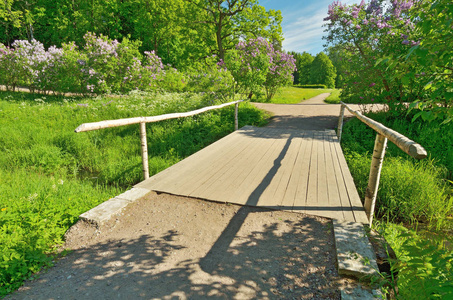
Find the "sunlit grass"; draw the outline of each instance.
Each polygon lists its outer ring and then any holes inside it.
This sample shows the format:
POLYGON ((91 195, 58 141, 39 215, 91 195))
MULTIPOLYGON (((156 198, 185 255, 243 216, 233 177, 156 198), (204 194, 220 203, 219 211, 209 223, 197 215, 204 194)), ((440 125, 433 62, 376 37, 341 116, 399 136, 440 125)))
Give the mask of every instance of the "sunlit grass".
MULTIPOLYGON (((271 99, 270 103, 281 104, 296 104, 308 99, 312 98, 323 93, 329 93, 337 91, 333 89, 306 89, 298 87, 292 87, 284 87, 279 90, 275 96, 271 99)), ((263 95, 260 99, 253 100, 259 102, 266 102, 263 95)))
POLYGON ((339 89, 334 89, 332 90, 331 91, 331 95, 324 100, 326 103, 331 104, 339 104, 341 99, 340 98, 341 90, 339 89))

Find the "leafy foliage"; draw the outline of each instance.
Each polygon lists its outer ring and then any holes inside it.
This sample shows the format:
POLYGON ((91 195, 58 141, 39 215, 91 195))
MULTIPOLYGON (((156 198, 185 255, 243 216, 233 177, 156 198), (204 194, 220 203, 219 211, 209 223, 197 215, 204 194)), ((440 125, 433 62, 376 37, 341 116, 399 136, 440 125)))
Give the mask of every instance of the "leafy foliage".
POLYGON ((448 299, 453 297, 453 252, 449 246, 451 243, 451 235, 421 230, 410 230, 402 226, 389 223, 384 223, 378 226, 380 230, 397 254, 398 260, 391 262, 392 266, 392 270, 398 272, 398 298, 403 299, 448 299))
POLYGON ((337 55, 336 64, 341 66, 341 75, 344 82, 342 97, 350 102, 367 103, 374 101, 386 102, 391 105, 403 102, 413 102, 410 108, 416 108, 420 110, 415 117, 421 117, 426 120, 432 120, 439 117, 447 122, 451 121, 453 100, 451 88, 453 69, 451 64, 452 48, 451 20, 453 16, 453 4, 447 0, 424 0, 416 1, 394 0, 388 6, 384 0, 371 0, 367 5, 363 0, 360 4, 344 5, 335 1, 329 8, 326 40, 333 48, 333 54, 337 55), (337 56, 343 52, 342 58, 337 56))
POLYGON ((248 39, 260 36, 279 44, 283 40, 281 27, 282 17, 280 11, 266 9, 255 0, 226 1, 210 0, 171 0, 132 0, 128 1, 114 0, 73 1, 61 0, 52 1, 42 0, 15 1, 10 0, 0 3, 0 42, 10 46, 16 40, 38 40, 43 42, 46 48, 54 45, 58 47, 73 41, 80 47, 84 44, 84 36, 88 31, 122 42, 124 38, 141 41, 140 51, 154 51, 162 59, 164 64, 170 64, 178 69, 188 66, 193 62, 214 54, 223 59, 225 53, 236 45, 240 38, 248 39))
POLYGON ((236 81, 238 91, 244 94, 248 94, 248 98, 251 98, 253 94, 260 95, 263 85, 266 91, 266 98, 268 102, 275 94, 279 87, 290 84, 293 81, 292 74, 295 68, 295 60, 291 55, 275 50, 272 44, 262 38, 259 38, 237 43, 236 50, 228 52, 225 63, 236 81))
POLYGON ((334 88, 335 86, 336 70, 329 58, 324 52, 320 52, 314 59, 310 67, 310 84, 320 84, 325 85, 329 88, 334 88))

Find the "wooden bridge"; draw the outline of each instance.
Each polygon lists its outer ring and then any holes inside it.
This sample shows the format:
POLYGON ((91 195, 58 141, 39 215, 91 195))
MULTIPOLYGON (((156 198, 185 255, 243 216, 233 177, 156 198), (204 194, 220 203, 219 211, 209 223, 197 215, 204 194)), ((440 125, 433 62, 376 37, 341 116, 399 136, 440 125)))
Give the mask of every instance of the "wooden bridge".
MULTIPOLYGON (((176 113, 158 116, 113 120, 81 124, 75 131, 80 132, 134 124, 140 124, 140 131, 144 180, 135 187, 147 190, 197 198, 220 202, 277 209, 326 217, 340 221, 371 224, 373 215, 382 164, 388 139, 413 158, 421 159, 427 156, 425 149, 415 142, 354 110, 342 102, 338 124, 338 135, 341 139, 343 119, 346 109, 377 132, 369 179, 365 197, 366 212, 361 202, 340 146, 338 137, 333 130, 313 130, 291 129, 284 125, 271 128, 261 128, 246 126, 238 130, 238 105, 241 100, 184 113, 176 113), (191 116, 235 104, 235 132, 207 147, 149 179, 146 131, 145 124, 163 120, 191 116)), ((291 111, 295 108, 288 106, 291 111)))
POLYGON ((336 136, 334 130, 316 131, 306 131, 246 126, 163 171, 138 184, 136 187, 172 194, 198 198, 220 202, 277 209, 310 214, 340 220, 364 223, 369 223, 336 136))

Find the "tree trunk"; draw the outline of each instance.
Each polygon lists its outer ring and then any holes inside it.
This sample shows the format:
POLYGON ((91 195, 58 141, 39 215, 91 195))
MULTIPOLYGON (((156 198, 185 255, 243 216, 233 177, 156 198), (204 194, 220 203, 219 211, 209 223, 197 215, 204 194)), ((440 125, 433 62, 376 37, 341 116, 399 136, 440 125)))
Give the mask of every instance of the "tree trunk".
POLYGON ((218 48, 219 53, 218 51, 219 59, 220 59, 224 60, 225 52, 223 48, 223 42, 221 32, 222 34, 222 30, 224 14, 221 12, 220 11, 219 19, 216 25, 216 36, 218 48))

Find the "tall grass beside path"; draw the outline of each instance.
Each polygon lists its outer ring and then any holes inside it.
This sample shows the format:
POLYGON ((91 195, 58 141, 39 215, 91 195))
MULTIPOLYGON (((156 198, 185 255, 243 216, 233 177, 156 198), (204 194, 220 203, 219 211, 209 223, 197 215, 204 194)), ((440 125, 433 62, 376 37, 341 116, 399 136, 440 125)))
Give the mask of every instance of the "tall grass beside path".
MULTIPOLYGON (((453 228, 453 187, 451 183, 453 166, 453 124, 440 125, 440 121, 426 122, 419 120, 411 123, 411 116, 399 115, 399 116, 388 113, 367 114, 371 118, 406 136, 422 145, 428 151, 428 158, 420 161, 413 159, 400 150, 395 144, 389 143, 383 164, 381 180, 377 198, 376 211, 378 215, 389 221, 399 222, 426 223, 433 228, 453 228)), ((344 124, 342 138, 342 146, 359 192, 363 198, 368 180, 371 155, 374 146, 375 132, 356 118, 344 124)))
MULTIPOLYGON (((141 180, 142 172, 139 130, 138 124, 75 134, 74 130, 79 124, 104 120, 189 111, 209 105, 201 94, 186 93, 178 94, 157 94, 133 93, 125 97, 111 98, 86 98, 46 96, 26 93, 0 92, 0 254, 0 297, 19 287, 24 279, 28 278, 43 267, 51 265, 56 254, 56 245, 63 243, 63 234, 77 219, 80 214, 118 194, 141 180)), ((234 106, 183 119, 175 119, 147 125, 147 132, 150 175, 154 174, 177 162, 231 132, 234 127, 234 106)), ((265 114, 248 103, 241 103, 239 110, 239 126, 261 124, 265 122, 265 114)))

